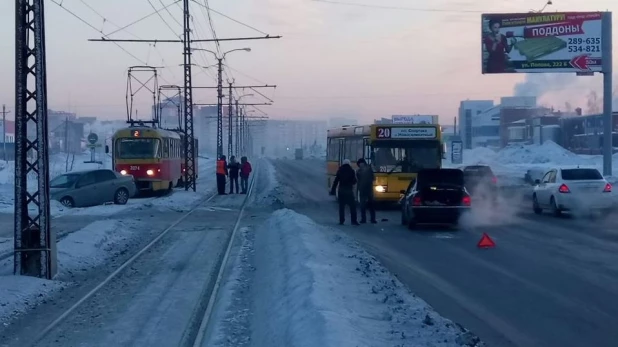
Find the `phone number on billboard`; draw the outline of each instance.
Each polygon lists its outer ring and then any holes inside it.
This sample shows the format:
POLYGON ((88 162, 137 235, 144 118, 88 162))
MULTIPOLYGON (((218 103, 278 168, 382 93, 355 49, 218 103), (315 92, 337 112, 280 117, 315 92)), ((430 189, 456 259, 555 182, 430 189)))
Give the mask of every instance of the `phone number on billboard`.
POLYGON ((568 52, 575 52, 584 53, 582 52, 591 53, 597 53, 601 52, 601 38, 568 38, 568 44, 567 48, 568 52))

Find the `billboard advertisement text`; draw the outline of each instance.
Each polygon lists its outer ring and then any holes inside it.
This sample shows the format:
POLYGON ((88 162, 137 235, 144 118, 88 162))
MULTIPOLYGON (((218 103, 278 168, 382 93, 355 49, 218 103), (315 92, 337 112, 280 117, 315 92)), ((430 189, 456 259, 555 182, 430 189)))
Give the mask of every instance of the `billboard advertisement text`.
POLYGON ((602 72, 603 51, 602 28, 603 13, 599 12, 565 12, 561 13, 527 13, 505 14, 482 14, 482 71, 485 74, 529 72, 535 73, 560 72, 602 72))

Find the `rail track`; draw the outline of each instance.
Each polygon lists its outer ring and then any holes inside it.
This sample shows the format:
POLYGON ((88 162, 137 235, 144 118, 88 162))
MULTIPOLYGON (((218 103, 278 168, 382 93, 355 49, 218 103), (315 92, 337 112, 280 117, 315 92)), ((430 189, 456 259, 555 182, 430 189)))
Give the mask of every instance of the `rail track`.
MULTIPOLYGON (((200 301, 196 305, 188 324, 182 336, 179 346, 203 346, 207 331, 212 319, 213 312, 220 287, 221 287, 225 270, 230 257, 231 250, 244 214, 245 208, 253 193, 258 169, 252 178, 249 185, 249 189, 238 210, 231 232, 224 242, 224 251, 216 260, 212 274, 212 279, 206 283, 200 297, 200 301)), ((137 260, 161 241, 167 235, 201 207, 214 199, 218 194, 213 194, 199 202, 163 230, 151 241, 140 249, 88 292, 81 296, 76 302, 66 309, 37 335, 26 345, 35 346, 44 341, 47 336, 51 334, 81 306, 96 295, 112 281, 118 277, 137 260)))

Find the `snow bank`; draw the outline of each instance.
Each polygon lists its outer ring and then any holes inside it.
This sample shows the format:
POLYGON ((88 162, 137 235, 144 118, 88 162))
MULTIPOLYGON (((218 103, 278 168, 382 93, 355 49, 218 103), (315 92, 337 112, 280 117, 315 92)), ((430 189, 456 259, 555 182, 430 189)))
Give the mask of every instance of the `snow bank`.
POLYGON ((0 275, 0 322, 6 324, 15 316, 22 313, 44 301, 46 297, 59 290, 65 287, 65 283, 41 279, 33 277, 24 276, 0 275))
POLYGON ((277 173, 275 167, 269 160, 264 159, 259 162, 260 172, 260 176, 256 177, 260 181, 256 180, 256 185, 254 188, 254 205, 271 205, 279 201, 278 198, 282 186, 277 179, 277 173))
POLYGON ((335 231, 317 224, 307 217, 286 209, 275 212, 262 227, 252 233, 245 233, 244 243, 231 281, 225 286, 223 299, 219 302, 226 307, 218 312, 221 319, 214 328, 208 346, 396 346, 481 346, 478 338, 456 324, 440 316, 426 303, 412 294, 393 276, 355 242, 335 231))
POLYGON ((126 220, 100 220, 92 223, 80 230, 67 236, 58 243, 58 264, 59 274, 70 274, 76 271, 80 271, 95 267, 104 263, 110 258, 113 253, 121 251, 118 245, 123 244, 132 237, 134 232, 137 228, 137 223, 133 223, 126 220))
POLYGON ((513 145, 503 148, 498 154, 496 158, 496 162, 503 164, 544 164, 573 165, 590 165, 595 163, 591 160, 580 156, 569 151, 552 141, 546 141, 541 145, 513 145))

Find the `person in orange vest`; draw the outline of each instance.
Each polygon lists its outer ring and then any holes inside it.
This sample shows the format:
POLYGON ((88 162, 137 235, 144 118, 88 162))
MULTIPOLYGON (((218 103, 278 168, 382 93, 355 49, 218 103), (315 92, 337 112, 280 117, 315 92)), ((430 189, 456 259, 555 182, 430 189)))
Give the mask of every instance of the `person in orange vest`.
POLYGON ((223 155, 217 160, 216 165, 217 189, 219 195, 226 195, 225 190, 226 183, 226 179, 228 175, 228 169, 226 160, 226 156, 223 155))

